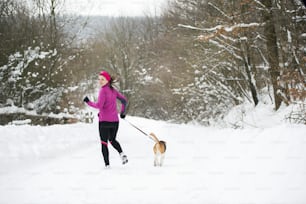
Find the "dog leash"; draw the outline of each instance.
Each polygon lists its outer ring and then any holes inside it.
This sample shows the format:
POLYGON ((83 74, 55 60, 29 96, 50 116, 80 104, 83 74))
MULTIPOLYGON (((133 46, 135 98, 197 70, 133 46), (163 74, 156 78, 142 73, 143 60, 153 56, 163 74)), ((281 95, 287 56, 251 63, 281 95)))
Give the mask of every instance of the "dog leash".
POLYGON ((146 133, 135 125, 129 121, 124 118, 124 120, 128 123, 133 127, 139 131, 143 134, 148 137, 152 140, 154 141, 155 140, 151 137, 150 136, 150 135, 146 133))

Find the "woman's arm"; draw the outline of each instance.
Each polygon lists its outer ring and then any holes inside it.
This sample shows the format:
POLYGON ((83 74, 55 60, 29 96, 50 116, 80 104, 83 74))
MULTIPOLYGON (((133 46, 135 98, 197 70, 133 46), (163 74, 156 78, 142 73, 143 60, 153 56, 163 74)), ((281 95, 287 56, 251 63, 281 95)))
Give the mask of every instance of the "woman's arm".
POLYGON ((103 107, 103 105, 105 101, 105 97, 103 96, 104 92, 103 93, 102 88, 99 93, 98 100, 99 101, 95 102, 89 101, 87 104, 92 107, 98 109, 101 107, 103 107))
POLYGON ((126 112, 126 109, 128 101, 127 101, 126 97, 117 91, 117 99, 121 102, 122 106, 121 104, 121 109, 120 114, 124 114, 125 116, 126 112))

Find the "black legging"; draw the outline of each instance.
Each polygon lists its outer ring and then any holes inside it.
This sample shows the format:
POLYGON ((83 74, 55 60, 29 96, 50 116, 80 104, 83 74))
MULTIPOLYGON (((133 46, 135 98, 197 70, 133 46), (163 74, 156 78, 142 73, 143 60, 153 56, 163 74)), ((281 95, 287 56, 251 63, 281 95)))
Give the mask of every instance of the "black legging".
POLYGON ((102 149, 102 153, 104 158, 105 165, 109 165, 109 159, 108 140, 112 145, 116 150, 117 150, 119 154, 122 153, 122 149, 119 143, 116 139, 116 137, 119 125, 119 122, 99 122, 99 130, 101 142, 102 149))

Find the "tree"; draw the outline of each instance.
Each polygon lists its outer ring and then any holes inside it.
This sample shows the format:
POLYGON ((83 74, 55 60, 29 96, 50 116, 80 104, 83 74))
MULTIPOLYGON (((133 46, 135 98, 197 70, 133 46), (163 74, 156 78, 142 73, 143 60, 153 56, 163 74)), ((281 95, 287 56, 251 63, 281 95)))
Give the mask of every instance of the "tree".
POLYGON ((279 59, 280 75, 278 82, 279 82, 279 94, 283 102, 287 103, 296 103, 302 101, 306 98, 306 95, 304 79, 306 69, 303 57, 305 56, 305 52, 302 51, 305 47, 306 40, 303 36, 304 30, 305 25, 306 27, 306 22, 300 19, 305 18, 306 14, 306 10, 304 6, 298 1, 289 1, 279 0, 273 8, 274 13, 274 20, 277 26, 276 27, 277 46, 279 55, 279 59))
MULTIPOLYGON (((295 54, 287 53, 282 57, 280 54, 281 49, 280 45, 285 43, 280 37, 285 27, 290 27, 294 24, 300 32, 303 21, 297 22, 293 22, 289 19, 300 19, 301 14, 297 17, 292 16, 292 10, 297 11, 302 11, 301 6, 298 2, 291 3, 287 1, 276 1, 275 5, 272 5, 272 1, 264 1, 264 3, 254 0, 248 0, 246 1, 229 1, 225 4, 218 1, 214 2, 207 2, 207 9, 210 7, 217 12, 213 14, 207 12, 213 17, 219 14, 220 18, 213 20, 206 16, 209 22, 204 25, 204 23, 195 23, 197 26, 183 25, 179 26, 204 32, 205 34, 199 35, 198 40, 205 42, 209 42, 217 45, 222 49, 234 56, 238 63, 242 62, 245 68, 244 73, 246 82, 248 82, 254 103, 257 104, 258 100, 256 88, 256 84, 260 84, 262 74, 256 77, 256 74, 260 73, 258 67, 265 63, 268 68, 273 89, 275 107, 276 111, 280 106, 283 100, 288 105, 288 89, 285 80, 282 76, 285 70, 281 70, 280 66, 288 63, 279 63, 284 56, 293 56, 290 61, 295 63, 296 70, 300 70, 303 65, 298 62, 303 58, 298 54, 300 49, 292 50, 292 39, 298 39, 298 35, 293 36, 291 31, 287 30, 286 36, 288 36, 290 50, 295 54), (254 18, 254 16, 261 16, 263 13, 263 18, 254 18), (213 21, 213 24, 210 28, 209 26, 213 21), (289 7, 291 10, 285 10, 289 7), (284 21, 285 18, 289 21, 284 21), (261 40, 266 38, 266 41, 261 40)), ((189 10, 193 11, 196 9, 191 9, 197 2, 192 3, 183 1, 175 1, 181 4, 192 4, 188 6, 189 10)), ((297 48, 301 46, 293 46, 297 48)))
POLYGON ((1 46, 0 67, 1 89, 0 106, 7 105, 7 98, 10 104, 29 109, 35 109, 38 113, 47 112, 58 112, 67 107, 59 107, 58 105, 62 99, 69 91, 68 86, 75 85, 80 81, 80 77, 75 77, 80 69, 84 69, 84 67, 73 67, 75 61, 79 60, 81 56, 81 48, 74 48, 64 29, 67 23, 65 17, 61 15, 59 8, 63 2, 62 0, 33 0, 35 7, 29 8, 22 2, 11 0, 0 1, 0 40, 1 46), (75 78, 79 79, 79 81, 71 80, 75 78))
POLYGON ((248 92, 250 90, 254 103, 258 104, 257 92, 254 77, 254 62, 250 60, 254 57, 254 52, 250 49, 254 44, 254 35, 250 35, 248 31, 259 25, 251 21, 243 24, 241 23, 242 19, 247 20, 248 19, 237 15, 233 11, 241 10, 241 6, 234 1, 230 4, 225 4, 220 1, 211 2, 203 1, 179 1, 172 4, 169 12, 165 15, 168 22, 172 22, 170 26, 175 34, 180 35, 189 36, 189 41, 195 48, 186 48, 193 52, 188 59, 191 71, 197 75, 191 76, 191 80, 184 91, 179 91, 183 95, 187 93, 190 88, 194 88, 191 94, 185 96, 195 102, 192 106, 189 101, 188 110, 194 114, 190 117, 204 120, 211 117, 223 116, 230 104, 234 105, 242 102, 243 95, 250 99, 248 92), (227 12, 233 12, 233 14, 227 14, 227 12), (196 40, 191 43, 190 39, 196 40), (181 29, 176 28, 178 24, 181 29), (193 100, 196 96, 197 100, 193 100), (198 38, 193 37, 198 35, 198 38))
POLYGON ((265 5, 266 9, 264 12, 265 30, 265 34, 267 41, 267 51, 268 57, 267 57, 269 64, 269 71, 271 78, 273 88, 275 107, 276 111, 280 106, 282 101, 281 94, 279 93, 281 90, 279 84, 280 73, 279 62, 279 55, 278 50, 276 33, 275 28, 275 24, 273 10, 272 0, 266 0, 262 2, 265 5))
POLYGON ((118 87, 129 99, 129 114, 143 115, 147 112, 153 112, 150 108, 152 104, 152 98, 147 97, 148 92, 145 83, 148 79, 151 72, 151 67, 156 71, 152 64, 156 62, 154 57, 155 53, 153 49, 154 40, 158 34, 157 19, 147 17, 141 18, 136 18, 121 17, 112 19, 109 26, 99 33, 95 40, 91 43, 93 46, 93 52, 96 56, 97 68, 107 70, 119 80, 118 87), (148 106, 143 106, 145 102, 148 106))

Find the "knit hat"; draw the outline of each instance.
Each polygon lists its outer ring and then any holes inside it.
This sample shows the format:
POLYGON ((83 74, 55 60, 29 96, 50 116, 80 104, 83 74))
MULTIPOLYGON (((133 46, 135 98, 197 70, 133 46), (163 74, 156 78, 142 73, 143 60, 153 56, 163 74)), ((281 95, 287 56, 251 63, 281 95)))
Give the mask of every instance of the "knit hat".
POLYGON ((109 73, 105 71, 101 71, 99 75, 102 76, 104 76, 108 82, 109 81, 111 80, 111 77, 109 73))

